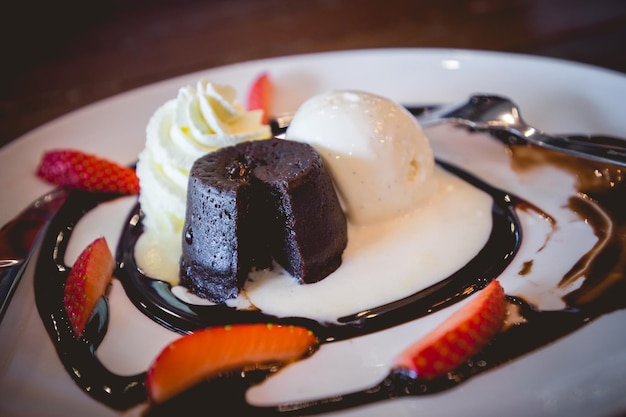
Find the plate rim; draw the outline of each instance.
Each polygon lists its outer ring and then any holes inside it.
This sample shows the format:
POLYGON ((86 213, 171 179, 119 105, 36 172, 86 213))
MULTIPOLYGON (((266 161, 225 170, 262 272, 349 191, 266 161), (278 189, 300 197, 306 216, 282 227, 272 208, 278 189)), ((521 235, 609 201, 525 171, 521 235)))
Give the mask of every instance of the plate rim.
MULTIPOLYGON (((610 76, 618 75, 626 85, 626 76, 620 72, 596 66, 556 58, 506 52, 439 48, 376 48, 374 49, 359 49, 298 54, 269 58, 264 58, 238 63, 234 63, 184 74, 139 87, 108 97, 67 113, 38 127, 15 139, 7 145, 0 148, 0 160, 13 152, 19 153, 24 144, 35 140, 41 132, 53 128, 60 123, 67 123, 85 112, 96 111, 107 105, 127 96, 131 96, 143 90, 149 90, 155 87, 175 84, 180 80, 189 79, 208 72, 217 71, 227 71, 234 68, 238 70, 244 67, 258 67, 270 62, 276 62, 286 59, 300 60, 323 55, 339 55, 349 53, 363 54, 400 52, 442 54, 468 54, 474 58, 482 56, 496 57, 496 59, 513 58, 523 60, 529 60, 541 63, 564 65, 569 67, 573 66, 593 72, 610 76)), ((35 198, 40 192, 29 196, 35 198)), ((40 188, 45 189, 50 187, 45 186, 40 188)))

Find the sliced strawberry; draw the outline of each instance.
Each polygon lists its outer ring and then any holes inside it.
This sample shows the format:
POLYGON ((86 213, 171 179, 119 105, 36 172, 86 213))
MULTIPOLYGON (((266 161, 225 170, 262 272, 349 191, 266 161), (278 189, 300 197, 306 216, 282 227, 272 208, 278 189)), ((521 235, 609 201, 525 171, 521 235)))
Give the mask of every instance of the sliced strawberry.
POLYGON ((263 110, 263 123, 267 123, 270 111, 271 103, 273 95, 273 84, 269 75, 267 72, 263 72, 254 79, 248 93, 247 100, 247 104, 246 106, 248 110, 256 110, 260 109, 263 110))
POLYGON ((139 190, 139 182, 134 170, 111 161, 78 151, 65 149, 47 151, 43 156, 37 169, 37 175, 41 178, 54 184, 88 191, 130 194, 136 194, 139 190))
POLYGON ((149 396, 153 402, 160 403, 203 381, 214 378, 225 372, 243 369, 247 370, 256 369, 269 365, 284 365, 312 354, 318 343, 314 333, 303 327, 266 324, 240 324, 229 326, 208 328, 180 338, 168 345, 152 363, 147 373, 146 384, 149 396))
POLYGON ((453 314, 440 326, 435 329, 421 340, 415 343, 399 355, 395 363, 394 369, 407 370, 419 378, 430 379, 443 375, 455 369, 472 356, 479 352, 492 339, 502 326, 506 315, 507 302, 503 289, 497 280, 493 281, 465 305, 453 314))
POLYGON ((104 295, 105 291, 111 280, 115 265, 115 261, 104 237, 100 237, 87 246, 81 253, 74 264, 65 283, 63 303, 75 335, 81 335, 90 316, 99 298, 104 295))

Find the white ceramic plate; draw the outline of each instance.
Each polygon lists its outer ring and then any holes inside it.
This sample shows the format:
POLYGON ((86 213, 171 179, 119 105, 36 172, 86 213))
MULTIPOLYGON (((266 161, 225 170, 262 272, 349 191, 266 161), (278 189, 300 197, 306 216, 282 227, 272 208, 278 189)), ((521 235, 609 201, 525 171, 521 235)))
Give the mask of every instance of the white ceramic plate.
MULTIPOLYGON (((310 95, 333 88, 355 88, 377 93, 407 104, 427 104, 453 102, 479 92, 509 95, 521 106, 525 120, 552 132, 601 133, 626 137, 626 120, 623 116, 626 98, 626 76, 618 73, 563 61, 518 55, 461 50, 418 49, 389 49, 352 51, 296 56, 242 63, 186 75, 123 94, 76 111, 35 130, 0 150, 1 185, 0 224, 4 224, 35 198, 52 188, 35 177, 34 170, 42 151, 56 147, 70 147, 85 150, 124 163, 133 163, 144 144, 144 129, 150 115, 161 103, 175 96, 178 87, 204 77, 235 86, 242 96, 253 77, 263 70, 269 71, 277 84, 275 112, 292 111, 310 95)), ((341 416, 414 415, 434 416, 461 415, 610 416, 626 411, 626 334, 623 330, 626 312, 622 310, 603 316, 579 330, 543 348, 469 380, 455 388, 439 394, 389 401, 341 412, 341 416)), ((75 385, 61 365, 34 305, 33 286, 34 262, 31 262, 0 326, 0 416, 58 416, 75 415, 112 416, 121 414, 91 399, 75 385)), ((250 396, 266 400, 324 396, 371 386, 387 374, 392 356, 447 315, 446 311, 376 334, 325 346, 309 360, 280 372, 250 396)), ((120 285, 115 285, 111 297, 111 325, 98 356, 115 372, 142 372, 166 342, 178 337, 147 319, 128 302, 120 285)), ((479 136, 478 151, 466 152, 445 138, 456 135, 471 142, 468 134, 446 127, 431 130, 435 151, 496 184, 516 188, 515 180, 501 170, 506 170, 498 143, 479 136)), ((134 201, 127 199, 98 214, 96 221, 79 231, 68 256, 74 256, 95 233, 104 233, 110 242, 116 242, 123 220, 134 201)), ((516 273, 522 262, 535 254, 532 237, 501 279, 508 293, 534 291, 536 299, 549 298, 541 291, 542 269, 538 266, 522 285, 516 273)), ((592 242, 585 231, 580 238, 553 244, 558 262, 546 262, 544 272, 562 274, 592 242)), ((533 195, 533 183, 514 189, 546 205, 558 204, 558 197, 533 195)), ((127 411, 129 415, 141 413, 141 406, 127 411)), ((534 183, 549 179, 539 176, 534 183)))

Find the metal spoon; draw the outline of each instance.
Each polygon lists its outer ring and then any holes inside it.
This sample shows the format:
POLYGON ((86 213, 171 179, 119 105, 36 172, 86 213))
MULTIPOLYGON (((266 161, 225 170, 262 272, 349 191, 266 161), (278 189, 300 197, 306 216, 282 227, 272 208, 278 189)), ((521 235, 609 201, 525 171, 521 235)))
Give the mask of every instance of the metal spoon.
POLYGON ((531 126, 524 122, 516 105, 509 98, 493 95, 473 95, 464 103, 440 108, 426 112, 419 117, 420 123, 425 126, 448 122, 464 125, 477 130, 489 130, 502 140, 503 135, 497 133, 506 133, 506 140, 512 143, 530 143, 534 145, 588 159, 622 166, 626 166, 626 142, 614 141, 610 143, 598 143, 590 141, 578 140, 562 136, 551 135, 531 126))

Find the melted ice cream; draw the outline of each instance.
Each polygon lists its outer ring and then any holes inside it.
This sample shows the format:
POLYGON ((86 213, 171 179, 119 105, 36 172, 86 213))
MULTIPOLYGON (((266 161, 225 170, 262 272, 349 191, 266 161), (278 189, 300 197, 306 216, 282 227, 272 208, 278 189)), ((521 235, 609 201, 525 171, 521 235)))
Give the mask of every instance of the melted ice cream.
MULTIPOLYGON (((436 166, 428 140, 415 118, 394 102, 368 93, 335 91, 312 98, 300 107, 286 137, 312 143, 329 166, 348 215, 348 246, 344 253, 341 267, 323 280, 313 284, 301 285, 278 266, 271 270, 252 272, 238 299, 230 300, 227 304, 241 309, 254 308, 279 317, 300 316, 323 322, 333 322, 343 316, 394 301, 419 291, 447 277, 474 257, 488 240, 492 225, 492 201, 490 196, 436 166)), ((178 282, 178 264, 181 251, 180 235, 143 233, 134 251, 139 265, 146 275, 169 282, 175 287, 178 282)), ((184 301, 202 304, 209 303, 189 293, 184 288, 178 287, 172 291, 184 301)))

